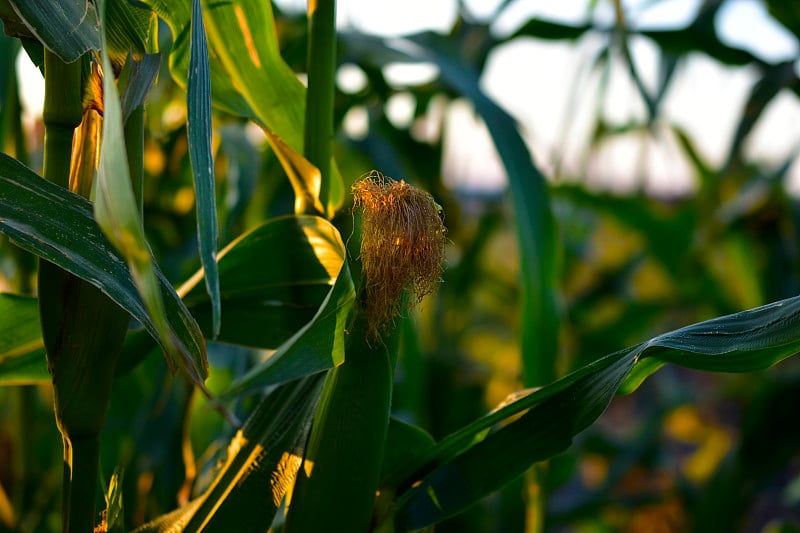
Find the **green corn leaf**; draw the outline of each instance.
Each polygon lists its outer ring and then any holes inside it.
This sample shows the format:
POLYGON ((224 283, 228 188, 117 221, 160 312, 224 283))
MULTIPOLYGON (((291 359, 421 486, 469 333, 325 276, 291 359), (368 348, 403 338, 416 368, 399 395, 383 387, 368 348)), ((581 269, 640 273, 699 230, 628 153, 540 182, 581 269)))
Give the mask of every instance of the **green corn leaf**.
POLYGON ((401 470, 407 465, 413 463, 414 459, 423 453, 431 449, 435 444, 433 437, 423 429, 395 417, 390 417, 389 422, 381 472, 381 479, 396 471, 401 470))
MULTIPOLYGON (((140 322, 165 350, 169 348, 148 312, 132 278, 125 261, 108 241, 93 218, 91 202, 43 179, 17 161, 4 154, 0 154, 0 230, 22 248, 51 262, 97 287, 140 322)), ((194 368, 203 368, 202 363, 205 359, 205 343, 200 329, 163 274, 154 266, 159 291, 164 301, 170 336, 178 340, 190 350, 194 368)))
MULTIPOLYGON (((304 131, 305 89, 280 55, 274 17, 270 3, 247 0, 235 0, 230 2, 205 4, 204 15, 210 53, 211 92, 214 96, 214 105, 229 112, 252 119, 264 129, 273 148, 281 157, 282 163, 301 157, 304 131), (281 145, 275 142, 276 138, 281 140, 281 145)), ((170 56, 170 69, 177 83, 185 86, 189 69, 190 28, 191 12, 189 1, 145 0, 169 25, 175 40, 170 56)), ((330 214, 343 203, 345 192, 341 177, 334 163, 331 177, 328 205, 318 212, 330 214)), ((300 175, 301 181, 292 181, 296 196, 303 198, 310 196, 319 201, 319 171, 300 175)), ((308 208, 315 204, 306 202, 308 208)), ((309 163, 310 168, 317 169, 309 163)))
POLYGON ((398 530, 419 529, 460 511, 516 478, 535 462, 547 459, 567 449, 575 435, 590 425, 606 409, 619 385, 634 363, 633 357, 617 356, 599 372, 594 372, 573 381, 570 386, 549 395, 519 418, 498 430, 465 451, 439 465, 401 498, 395 521, 398 530))
MULTIPOLYGON (((226 318, 219 335, 219 341, 266 349, 275 349, 306 325, 314 316, 327 296, 339 273, 344 259, 344 248, 336 228, 323 218, 311 216, 285 216, 269 220, 238 238, 219 252, 218 259, 221 298, 226 310, 226 318), (280 250, 280 255, 276 257, 275 250, 280 250)), ((186 304, 206 331, 211 331, 211 303, 202 283, 203 271, 200 270, 178 290, 186 304)))
POLYGON ((265 532, 270 526, 288 488, 292 486, 300 466, 311 421, 320 393, 324 379, 321 374, 282 385, 262 399, 241 430, 237 432, 229 444, 227 457, 214 480, 197 500, 138 529, 136 533, 179 531, 229 532, 233 523, 237 532, 265 532))
POLYGON ((552 457, 568 448, 573 438, 601 415, 616 393, 633 391, 648 375, 667 363, 713 372, 749 372, 763 369, 800 351, 800 296, 738 313, 694 324, 656 337, 636 346, 604 357, 539 390, 522 391, 489 414, 444 439, 417 457, 404 473, 396 472, 384 481, 384 490, 399 494, 394 504, 394 524, 399 530, 425 527, 462 510, 512 480, 536 462, 552 457))
POLYGON ((330 369, 341 364, 345 359, 344 338, 345 334, 344 330, 355 301, 355 292, 348 265, 344 261, 335 283, 316 314, 311 320, 282 345, 264 362, 254 367, 231 384, 221 397, 230 398, 265 386, 284 382, 330 369))
POLYGON ((112 58, 123 58, 132 52, 136 57, 147 54, 155 54, 158 50, 157 27, 157 16, 150 10, 127 0, 105 0, 106 6, 106 35, 109 53, 112 58))
POLYGON ((75 62, 81 55, 90 50, 100 49, 100 40, 99 23, 94 3, 87 0, 9 0, 15 11, 30 31, 45 47, 53 52, 65 63, 75 62))
MULTIPOLYGON (((103 80, 104 102, 104 125, 102 135, 102 147, 96 185, 96 201, 94 209, 98 224, 107 238, 127 261, 131 276, 139 292, 161 343, 165 348, 165 354, 172 370, 181 368, 195 384, 201 387, 208 372, 203 340, 195 337, 191 339, 196 346, 186 347, 185 340, 175 335, 167 315, 163 300, 162 289, 163 285, 159 283, 154 262, 149 251, 131 183, 123 132, 122 111, 118 93, 112 76, 106 75, 103 80)), ((102 53, 103 72, 113 72, 107 51, 103 46, 102 53)))
POLYGON ((120 104, 123 115, 123 123, 127 122, 132 112, 143 105, 148 94, 154 83, 159 71, 161 59, 161 54, 145 54, 140 61, 126 61, 119 78, 120 104))
POLYGON ((211 300, 212 316, 212 337, 216 338, 219 334, 221 322, 221 309, 219 279, 216 260, 218 234, 214 173, 214 168, 211 143, 212 134, 211 113, 211 87, 207 46, 202 12, 199 0, 193 0, 191 32, 190 63, 188 76, 187 101, 187 122, 189 153, 194 179, 199 248, 206 288, 211 300))

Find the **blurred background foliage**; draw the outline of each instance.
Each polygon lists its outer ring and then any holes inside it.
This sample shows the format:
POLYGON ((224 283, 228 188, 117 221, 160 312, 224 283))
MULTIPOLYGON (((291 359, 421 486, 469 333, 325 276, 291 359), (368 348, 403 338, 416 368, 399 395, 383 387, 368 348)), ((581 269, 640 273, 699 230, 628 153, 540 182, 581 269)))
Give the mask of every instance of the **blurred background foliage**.
MULTIPOLYGON (((595 109, 588 141, 577 158, 533 152, 536 159, 545 159, 561 254, 547 259, 557 265, 561 327, 554 371, 560 376, 599 357, 676 327, 799 294, 799 200, 788 192, 787 180, 797 152, 776 163, 766 163, 747 151, 748 138, 775 100, 800 96, 796 61, 772 62, 721 41, 713 21, 727 1, 707 0, 686 28, 641 31, 627 24, 623 5, 590 1, 584 25, 533 18, 508 35, 498 36, 490 25, 512 2, 504 2, 490 18, 476 18, 463 6, 439 53, 480 75, 493 51, 517 40, 564 42, 576 47, 595 41, 589 69, 600 77, 600 91, 589 90, 582 79, 562 89, 595 109), (744 68, 756 75, 742 108, 733 110, 735 127, 722 162, 709 162, 690 135, 663 115, 663 103, 687 59, 699 56, 729 68, 744 68), (672 142, 671 156, 688 163, 694 185, 679 194, 657 195, 647 188, 646 147, 672 142), (637 177, 629 188, 599 187, 592 180, 598 153, 613 139, 628 135, 641 139, 640 152, 633 151, 624 171, 637 177), (619 77, 636 89, 630 95, 647 112, 622 124, 614 120, 604 93, 619 77), (645 84, 630 49, 632 39, 645 39, 656 51, 657 85, 645 84), (615 24, 593 24, 592 9, 615 7, 615 24)), ((542 485, 528 485, 524 477, 460 515, 436 526, 436 531, 522 531, 540 522, 547 531, 800 531, 800 433, 795 409, 800 402, 800 363, 792 358, 765 372, 740 375, 707 374, 669 366, 654 375, 634 395, 618 397, 597 423, 582 434, 569 451, 536 468, 542 485), (545 494, 545 516, 531 516, 527 501, 541 494, 545 494)), ((486 412, 522 386, 519 260, 511 203, 502 188, 460 187, 458 159, 470 151, 446 117, 456 107, 474 115, 469 103, 435 74, 421 83, 392 81, 384 65, 367 56, 355 35, 343 33, 338 53, 342 65, 336 97, 336 160, 347 185, 372 168, 423 187, 443 206, 449 232, 448 267, 439 291, 404 320, 393 404, 393 413, 427 429, 437 440, 486 412), (398 98, 410 103, 410 116, 399 120, 390 109, 398 98)), ((179 379, 170 378, 163 359, 154 351, 133 371, 120 370, 104 436, 102 466, 105 479, 122 466, 125 522, 131 528, 182 504, 204 483, 231 436, 231 429, 179 379)), ((167 277, 178 286, 198 268, 192 178, 187 152, 185 93, 173 83, 165 62, 146 111, 144 218, 149 241, 167 277)), ((0 387, 0 527, 17 531, 57 531, 61 444, 53 422, 50 386, 0 387)), ((214 140, 221 246, 269 217, 292 212, 294 193, 257 127, 217 111, 214 140)), ((0 139, 6 152, 38 169, 41 159, 41 124, 21 121, 19 83, 13 66, 20 49, 13 39, 0 40, 0 139)), ((306 59, 307 28, 304 13, 274 6, 285 60, 301 75, 306 59)), ((211 343, 209 390, 220 391, 263 353, 211 343)), ((35 262, 0 239, 0 290, 34 295, 35 262)), ((800 18, 792 2, 765 2, 773 19, 800 39, 800 18)), ((348 204, 334 220, 342 228, 352 223, 348 204)), ((161 50, 168 50, 172 39, 167 26, 161 26, 161 50)), ((795 129, 769 134, 800 137, 795 129)))

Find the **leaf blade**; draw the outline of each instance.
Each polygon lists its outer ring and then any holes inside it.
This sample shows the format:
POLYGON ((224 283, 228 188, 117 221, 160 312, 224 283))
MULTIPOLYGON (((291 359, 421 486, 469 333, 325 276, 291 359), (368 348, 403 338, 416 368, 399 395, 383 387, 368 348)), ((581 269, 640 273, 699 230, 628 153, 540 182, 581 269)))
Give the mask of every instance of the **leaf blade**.
MULTIPOLYGON (((202 388, 204 379, 208 376, 208 366, 202 337, 191 336, 196 345, 190 348, 184 345, 184 340, 176 335, 167 316, 162 293, 163 286, 158 281, 154 261, 150 254, 132 187, 125 145, 120 98, 113 77, 109 75, 113 71, 104 41, 101 52, 103 69, 107 74, 103 79, 104 109, 104 125, 102 135, 102 146, 98 170, 94 211, 99 226, 108 239, 120 252, 127 262, 131 277, 136 286, 162 346, 166 347, 165 354, 172 370, 180 367, 194 383, 202 388), (202 349, 198 350, 198 344, 203 345, 202 349)), ((175 318, 194 321, 188 313, 175 318)))
MULTIPOLYGON (((150 316, 134 283, 125 261, 105 237, 92 215, 92 204, 83 198, 43 179, 14 159, 5 154, 0 154, 0 230, 22 248, 55 264, 97 287, 144 325, 150 335, 166 350, 164 340, 150 316)), ((205 357, 205 344, 201 331, 185 306, 161 272, 154 266, 155 274, 170 320, 170 328, 197 359, 205 357)))
POLYGON ((195 189, 198 241, 206 288, 211 300, 212 314, 212 338, 218 337, 221 325, 221 308, 219 278, 216 259, 217 250, 218 232, 212 150, 211 141, 212 135, 211 112, 211 85, 207 46, 202 12, 199 0, 193 0, 192 9, 190 60, 187 93, 187 122, 189 151, 195 189))

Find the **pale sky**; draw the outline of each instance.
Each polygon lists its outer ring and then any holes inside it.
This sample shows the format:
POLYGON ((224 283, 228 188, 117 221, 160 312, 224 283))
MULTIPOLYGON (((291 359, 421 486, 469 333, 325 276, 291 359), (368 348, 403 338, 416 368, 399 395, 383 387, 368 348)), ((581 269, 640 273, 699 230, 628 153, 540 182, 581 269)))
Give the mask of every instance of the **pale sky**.
MULTIPOLYGON (((599 37, 586 37, 576 44, 520 39, 494 51, 482 80, 483 88, 517 119, 540 167, 549 175, 558 165, 567 173, 581 173, 600 85, 598 74, 590 70, 590 60, 602 44, 599 37)), ((663 110, 664 126, 658 130, 657 140, 630 134, 607 143, 588 159, 586 171, 590 186, 623 191, 639 179, 638 165, 645 164, 646 189, 670 195, 692 190, 694 179, 666 124, 677 124, 689 133, 703 157, 715 167, 722 163, 749 90, 757 78, 756 73, 745 68, 726 68, 699 54, 686 60, 666 97, 663 110)), ((457 0, 337 0, 337 24, 341 28, 388 36, 396 36, 424 30, 448 31, 456 18, 457 0)), ((460 187, 493 189, 504 185, 504 173, 483 125, 474 119, 468 105, 460 103, 432 111, 446 116, 446 142, 450 151, 444 167, 450 184, 460 187)), ((796 60, 800 55, 797 39, 770 18, 759 0, 729 0, 717 20, 721 40, 743 48, 769 61, 796 60)), ((800 148, 800 101, 787 91, 774 100, 757 125, 746 151, 752 160, 777 166, 800 148)), ((495 21, 491 29, 498 35, 507 34, 532 16, 570 23, 585 21, 589 0, 562 0, 558 2, 516 0, 495 21)), ((630 24, 639 28, 682 27, 692 20, 702 0, 624 0, 630 24)), ((606 120, 619 124, 644 117, 645 111, 623 65, 619 61, 612 66, 610 86, 602 106, 606 120)), ((632 54, 646 85, 653 87, 657 73, 657 48, 644 38, 632 41, 632 54)), ((41 78, 25 59, 18 62, 27 85, 22 91, 23 105, 33 113, 41 113, 41 78)), ((435 69, 393 65, 386 76, 400 83, 435 76, 435 69)), ((390 117, 398 123, 408 122, 413 101, 408 95, 395 98, 389 104, 390 117)), ((501 0, 464 0, 473 16, 484 19, 492 15, 501 0)), ((611 25, 614 19, 609 0, 600 0, 594 21, 611 25)), ((349 117, 345 127, 356 135, 365 118, 357 109, 349 117)), ((800 193, 800 164, 793 165, 791 189, 800 193)), ((305 0, 280 0, 276 3, 290 9, 305 9, 305 0)))
MULTIPOLYGON (((643 163, 647 191, 672 195, 684 193, 694 188, 694 176, 667 125, 676 124, 689 133, 701 155, 713 166, 722 165, 742 109, 758 73, 747 68, 727 68, 698 53, 684 63, 665 98, 662 125, 655 138, 632 134, 611 140, 589 158, 587 170, 589 185, 623 191, 637 183, 643 163)), ((520 39, 493 52, 483 78, 484 89, 518 119, 539 165, 549 174, 559 165, 567 174, 581 172, 600 85, 598 74, 590 72, 590 59, 603 44, 599 37, 586 37, 577 44, 520 39)), ((340 28, 394 36, 425 30, 448 31, 456 17, 456 1, 407 0, 401 1, 338 0, 337 5, 340 28)), ((471 116, 469 106, 458 104, 447 110, 447 129, 458 134, 445 137, 452 151, 444 167, 453 185, 493 189, 504 184, 503 172, 484 127, 471 116)), ((800 58, 800 46, 792 34, 772 20, 759 0, 729 0, 716 19, 720 38, 729 45, 742 47, 772 63, 800 58)), ((800 104, 794 95, 784 90, 767 109, 746 146, 746 155, 756 161, 777 167, 800 148, 800 104)), ((518 0, 510 5, 491 27, 500 36, 511 32, 532 16, 569 23, 586 21, 588 0, 564 0, 557 2, 518 0)), ((702 0, 625 0, 629 24, 644 29, 684 27, 694 19, 702 0)), ((612 66, 611 83, 603 105, 605 119, 618 124, 645 117, 645 109, 622 63, 618 61, 612 66)), ((632 54, 647 87, 656 86, 658 50, 647 38, 632 39, 632 54)), ((485 19, 493 14, 500 0, 466 0, 465 4, 474 16, 485 19)), ((610 2, 600 1, 594 20, 600 24, 614 24, 610 2)), ((425 71, 395 67, 388 78, 408 82, 413 74, 426 78, 425 71)), ((793 168, 790 188, 800 193, 800 163, 793 168)), ((303 0, 281 0, 286 7, 303 9, 303 0)), ((391 112, 402 122, 402 101, 391 112)), ((406 114, 410 114, 411 102, 405 102, 406 114)))

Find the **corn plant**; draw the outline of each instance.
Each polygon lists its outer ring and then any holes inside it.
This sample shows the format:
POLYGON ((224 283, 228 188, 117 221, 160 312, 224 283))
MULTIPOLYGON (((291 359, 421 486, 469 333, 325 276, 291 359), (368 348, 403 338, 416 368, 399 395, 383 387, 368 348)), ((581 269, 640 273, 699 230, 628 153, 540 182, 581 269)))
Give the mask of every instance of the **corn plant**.
MULTIPOLYGON (((17 143, 17 157, 0 154, 0 230, 16 247, 39 257, 38 269, 32 269, 21 252, 15 252, 19 272, 37 271, 37 295, 0 293, 0 373, 13 385, 51 381, 55 420, 63 444, 62 531, 268 531, 403 531, 425 529, 461 512, 570 448, 574 438, 599 419, 616 394, 631 394, 653 373, 667 364, 714 372, 750 372, 770 366, 800 351, 800 300, 792 298, 679 328, 589 362, 560 377, 556 360, 562 311, 559 302, 562 251, 548 182, 537 167, 512 118, 481 90, 475 69, 451 49, 454 41, 431 34, 392 40, 350 34, 337 41, 334 0, 309 1, 305 87, 282 56, 271 3, 262 1, 63 0, 9 1, 1 3, 5 32, 16 37, 45 77, 43 168, 40 176, 24 163, 24 149, 17 143), (467 98, 486 123, 509 179, 519 253, 521 349, 524 388, 492 410, 435 441, 425 429, 392 416, 398 345, 409 340, 403 313, 439 286, 447 241, 446 216, 432 195, 410 183, 366 168, 346 176, 334 151, 334 81, 338 44, 365 66, 397 61, 434 63, 447 90, 467 98), (189 468, 175 507, 126 525, 122 474, 115 472, 99 492, 103 452, 116 456, 103 433, 115 390, 128 374, 151 372, 153 349, 162 353, 174 378, 172 389, 189 412, 195 394, 206 395, 227 440, 214 468, 200 476, 189 468), (175 285, 163 274, 146 233, 144 166, 147 105, 162 63, 185 93, 186 133, 196 215, 197 272, 175 285), (293 192, 292 213, 261 220, 220 248, 212 117, 221 115, 256 125, 262 131, 293 192), (206 349, 209 342, 271 351, 218 386, 206 349), (160 51, 159 24, 168 26, 173 38, 167 52, 160 51)), ((192 450, 182 460, 194 466, 192 450)))

